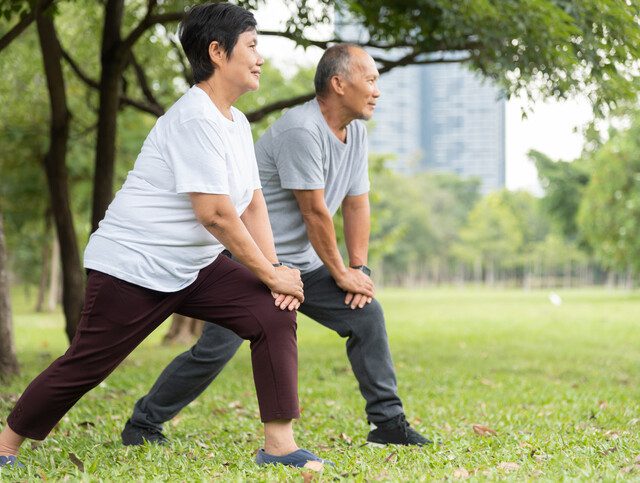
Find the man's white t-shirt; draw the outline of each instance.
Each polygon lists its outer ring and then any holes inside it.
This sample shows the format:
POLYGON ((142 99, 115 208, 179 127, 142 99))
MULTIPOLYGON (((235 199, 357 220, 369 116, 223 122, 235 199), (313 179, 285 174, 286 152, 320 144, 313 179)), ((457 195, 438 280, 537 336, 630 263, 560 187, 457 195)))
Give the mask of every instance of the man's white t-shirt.
POLYGON ((84 268, 94 269, 143 287, 164 292, 174 292, 189 286, 196 278, 200 270, 210 264, 224 250, 224 246, 197 221, 188 193, 228 194, 240 216, 251 201, 254 190, 261 188, 250 127, 246 118, 239 110, 232 108, 233 121, 224 117, 204 91, 195 85, 179 99, 157 122, 145 141, 133 169, 110 205, 98 229, 91 236, 84 254, 84 268))

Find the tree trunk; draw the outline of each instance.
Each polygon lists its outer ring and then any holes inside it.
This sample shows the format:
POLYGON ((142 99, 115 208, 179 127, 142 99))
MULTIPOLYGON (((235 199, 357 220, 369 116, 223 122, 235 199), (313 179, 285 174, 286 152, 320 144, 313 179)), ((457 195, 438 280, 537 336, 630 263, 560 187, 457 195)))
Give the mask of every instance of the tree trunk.
POLYGON ((44 303, 47 291, 48 282, 50 277, 52 244, 51 235, 51 224, 49 211, 47 210, 45 217, 45 226, 41 256, 41 271, 36 302, 35 311, 39 313, 44 312, 44 303))
POLYGON ((60 266, 60 247, 56 236, 52 241, 51 260, 51 266, 49 284, 49 288, 47 306, 48 311, 51 312, 55 310, 61 300, 61 290, 60 283, 61 279, 60 266))
POLYGON ((60 46, 51 15, 39 14, 36 19, 48 88, 51 110, 50 143, 49 150, 44 159, 45 168, 50 195, 51 207, 55 223, 60 249, 63 277, 63 308, 66 321, 66 333, 70 342, 73 337, 79 320, 84 298, 84 279, 69 200, 68 175, 66 164, 66 157, 69 132, 70 115, 67 105, 64 79, 62 69, 62 55, 60 46))
POLYGON ((92 208, 92 232, 98 228, 98 224, 102 219, 113 196, 114 173, 116 148, 117 116, 119 107, 120 89, 120 80, 126 64, 126 56, 122 53, 120 33, 124 8, 124 0, 108 0, 105 6, 105 18, 103 28, 103 36, 101 54, 101 62, 102 66, 100 84, 100 94, 94 178, 94 188, 92 208))
POLYGON ((0 211, 0 379, 19 373, 19 367, 15 353, 13 334, 13 328, 8 278, 7 269, 7 261, 4 234, 2 213, 0 211))
POLYGON ((186 345, 193 344, 196 339, 200 337, 204 323, 203 321, 196 319, 176 314, 174 314, 172 318, 172 323, 170 329, 163 339, 163 345, 178 344, 182 344, 186 345))

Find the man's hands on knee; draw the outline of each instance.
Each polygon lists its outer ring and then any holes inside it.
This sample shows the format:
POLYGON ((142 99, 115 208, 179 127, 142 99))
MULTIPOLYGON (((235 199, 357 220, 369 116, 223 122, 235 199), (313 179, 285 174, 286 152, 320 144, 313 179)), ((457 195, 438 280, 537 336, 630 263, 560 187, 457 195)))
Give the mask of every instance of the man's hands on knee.
POLYGON ((362 308, 368 303, 370 303, 375 295, 375 289, 374 284, 370 277, 360 270, 349 267, 345 273, 336 279, 337 285, 347 293, 345 297, 345 304, 350 305, 351 309, 362 308))

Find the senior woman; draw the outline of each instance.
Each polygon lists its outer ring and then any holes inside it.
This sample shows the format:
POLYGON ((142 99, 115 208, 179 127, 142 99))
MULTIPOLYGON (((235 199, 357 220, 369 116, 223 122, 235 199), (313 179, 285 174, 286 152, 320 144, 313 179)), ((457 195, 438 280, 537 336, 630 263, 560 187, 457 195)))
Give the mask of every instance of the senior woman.
POLYGON ((180 40, 191 65, 196 84, 160 118, 146 139, 135 164, 86 248, 83 265, 89 270, 84 306, 77 332, 67 352, 31 382, 15 406, 0 437, 0 466, 19 465, 16 456, 25 438, 43 439, 82 396, 101 382, 148 335, 173 312, 218 324, 251 341, 252 365, 261 418, 264 423, 265 445, 255 460, 260 464, 277 463, 321 469, 323 460, 297 446, 293 436, 292 419, 299 417, 297 390, 297 352, 295 312, 304 296, 299 272, 278 264, 264 199, 262 195, 249 124, 244 115, 232 106, 238 97, 259 87, 260 70, 263 60, 257 50, 256 21, 251 13, 237 6, 221 3, 196 6, 189 10, 180 27, 180 40))

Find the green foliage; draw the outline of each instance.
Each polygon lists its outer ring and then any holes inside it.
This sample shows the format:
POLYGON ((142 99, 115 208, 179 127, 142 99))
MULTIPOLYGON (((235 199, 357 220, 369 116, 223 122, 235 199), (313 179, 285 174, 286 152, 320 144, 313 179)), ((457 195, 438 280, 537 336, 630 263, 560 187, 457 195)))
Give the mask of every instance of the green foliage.
POLYGON ((558 98, 565 98, 579 91, 586 93, 592 102, 596 113, 603 114, 623 102, 634 102, 637 98, 638 74, 636 64, 640 56, 640 3, 636 0, 472 0, 463 2, 454 0, 405 0, 394 2, 379 0, 354 1, 345 0, 339 4, 366 26, 373 41, 387 45, 407 46, 407 52, 437 53, 457 51, 466 56, 471 66, 501 84, 507 92, 530 95, 537 93, 558 98))
POLYGON ((469 263, 478 263, 493 276, 497 268, 504 267, 508 268, 514 266, 524 242, 523 221, 519 219, 512 206, 507 203, 509 194, 507 191, 491 193, 479 201, 469 213, 467 222, 460 232, 460 242, 457 246, 457 250, 462 259, 466 258, 469 263))
POLYGON ((636 273, 640 272, 640 116, 636 116, 628 130, 614 133, 610 140, 603 145, 593 156, 593 172, 581 203, 578 219, 580 227, 598 259, 608 268, 620 270, 632 269, 636 273))
MULTIPOLYGON (((474 480, 553 481, 573 480, 606 481, 638 479, 640 389, 635 381, 640 360, 637 318, 640 306, 639 294, 597 290, 561 290, 562 306, 550 305, 546 291, 467 289, 383 290, 379 295, 387 317, 387 329, 405 410, 412 425, 439 442, 430 448, 363 447, 368 429, 362 400, 339 337, 300 315, 298 332, 300 395, 304 415, 295 425, 297 443, 338 463, 337 471, 326 471, 321 480, 370 481, 426 481, 455 479, 468 472, 474 480), (477 423, 498 431, 496 436, 479 436, 471 429, 477 423)), ((171 442, 168 446, 122 447, 119 434, 137 399, 149 390, 162 368, 187 347, 161 347, 159 343, 165 326, 153 334, 104 383, 84 396, 42 444, 25 444, 22 459, 29 466, 11 475, 2 470, 2 479, 21 481, 46 480, 99 481, 301 481, 303 471, 281 467, 259 468, 251 461, 262 440, 247 343, 208 390, 163 428, 171 442)), ((4 419, 27 383, 67 348, 61 314, 39 315, 24 310, 34 304, 14 296, 16 343, 24 374, 1 388, 0 415, 4 419)))
POLYGON ((587 159, 578 159, 572 162, 554 161, 542 153, 533 150, 528 153, 530 159, 535 163, 541 184, 545 191, 542 201, 543 207, 551 216, 563 234, 570 239, 575 240, 578 236, 578 228, 576 222, 577 213, 585 187, 589 181, 591 167, 587 159))

